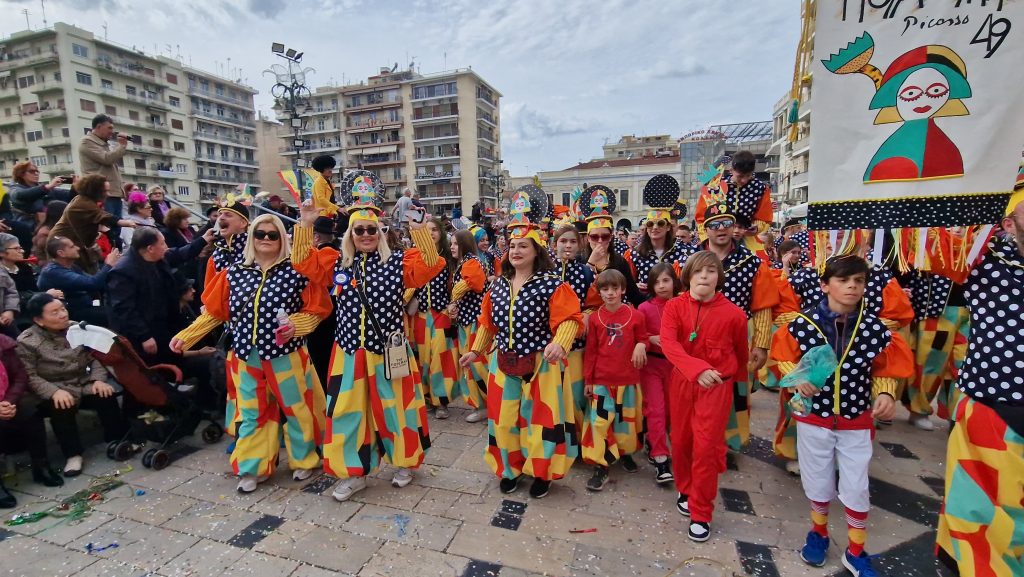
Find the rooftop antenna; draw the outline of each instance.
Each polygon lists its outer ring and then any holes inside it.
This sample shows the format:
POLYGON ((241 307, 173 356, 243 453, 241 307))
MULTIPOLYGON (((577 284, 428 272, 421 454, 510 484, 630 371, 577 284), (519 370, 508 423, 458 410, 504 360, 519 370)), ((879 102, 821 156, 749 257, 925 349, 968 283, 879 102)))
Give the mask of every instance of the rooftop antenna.
POLYGON ((105 20, 102 26, 102 27, 104 31, 104 38, 105 42, 107 40, 107 36, 108 26, 106 21, 105 20))
POLYGON ((45 10, 45 0, 40 0, 42 15, 43 23, 45 29, 48 26, 47 21, 45 10))
POLYGON ((29 19, 29 11, 26 7, 25 9, 22 9, 22 13, 25 15, 26 23, 26 29, 31 29, 29 19))

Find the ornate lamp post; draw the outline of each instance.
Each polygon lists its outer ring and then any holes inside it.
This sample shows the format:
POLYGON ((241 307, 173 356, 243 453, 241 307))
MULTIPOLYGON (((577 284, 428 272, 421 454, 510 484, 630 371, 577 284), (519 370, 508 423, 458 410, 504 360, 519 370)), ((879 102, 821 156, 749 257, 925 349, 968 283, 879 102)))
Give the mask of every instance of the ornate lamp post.
POLYGON ((296 173, 296 181, 302 183, 302 176, 299 171, 307 165, 306 159, 302 158, 302 150, 307 147, 307 141, 301 137, 309 117, 302 116, 313 111, 310 105, 311 90, 306 86, 306 75, 316 70, 310 68, 302 68, 300 65, 303 53, 290 48, 286 49, 283 43, 272 43, 272 52, 286 61, 288 65, 275 64, 263 73, 274 75, 276 82, 270 90, 275 99, 275 109, 279 110, 282 117, 286 119, 293 133, 290 147, 294 150, 293 169, 296 173))

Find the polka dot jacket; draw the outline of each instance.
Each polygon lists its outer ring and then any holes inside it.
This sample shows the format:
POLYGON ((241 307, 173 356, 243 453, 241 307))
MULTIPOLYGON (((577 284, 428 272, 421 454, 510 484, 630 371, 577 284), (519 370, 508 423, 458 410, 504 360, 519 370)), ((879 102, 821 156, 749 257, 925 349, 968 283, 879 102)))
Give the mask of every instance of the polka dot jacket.
POLYGON ((222 271, 227 269, 230 265, 242 262, 244 250, 247 240, 247 232, 243 232, 235 235, 228 239, 223 237, 219 237, 213 242, 214 249, 211 255, 212 260, 216 271, 222 271))
POLYGON ((429 309, 436 312, 444 312, 448 307, 450 300, 450 286, 449 279, 451 276, 446 266, 425 286, 420 288, 415 291, 415 297, 419 303, 419 310, 422 311, 429 309))
POLYGON ((628 244, 617 237, 613 237, 610 245, 611 251, 621 256, 625 255, 629 248, 628 244))
MULTIPOLYGON (((771 202, 770 197, 771 189, 766 183, 755 177, 743 187, 738 189, 730 183, 727 188, 726 197, 726 203, 735 216, 748 218, 751 223, 757 221, 768 222, 772 221, 771 202)), ((694 216, 698 223, 702 225, 708 195, 721 195, 720 189, 705 187, 702 191, 694 216)))
MULTIPOLYGON (((556 266, 554 272, 558 274, 559 278, 568 284, 579 299, 582 311, 587 309, 587 297, 595 278, 593 271, 587 265, 575 260, 567 262, 555 260, 556 266)), ((584 346, 586 341, 585 337, 575 339, 572 350, 581 350, 584 346)))
POLYGON ((657 264, 663 262, 681 266, 689 256, 695 253, 696 249, 689 245, 675 241, 673 246, 660 257, 653 251, 644 258, 637 249, 628 249, 624 256, 634 274, 635 283, 647 283, 650 270, 657 264))
POLYGON ((289 260, 285 259, 264 272, 256 265, 235 264, 228 268, 227 273, 229 323, 231 327, 232 348, 239 359, 246 359, 254 348, 261 360, 269 360, 290 354, 305 344, 306 338, 294 338, 281 346, 276 345, 274 332, 279 326, 276 317, 280 308, 290 315, 303 310, 302 294, 310 281, 293 269, 289 260))
MULTIPOLYGON (((789 283, 800 300, 801 308, 812 307, 826 297, 821 288, 821 278, 815 268, 799 268, 791 271, 789 278, 789 283)), ((884 301, 883 296, 884 290, 893 279, 893 273, 886 267, 875 265, 870 272, 863 299, 869 313, 876 316, 880 315, 884 308, 884 301)))
POLYGON ((1024 313, 1024 260, 1012 240, 994 237, 989 241, 987 253, 969 274, 964 284, 964 294, 970 314, 970 336, 966 356, 957 383, 958 388, 971 397, 989 405, 997 403, 1024 406, 1024 313))
MULTIPOLYGON (((481 312, 481 304, 483 297, 483 292, 476 292, 469 290, 458 301, 458 311, 457 322, 459 326, 469 326, 476 323, 481 312)), ((463 279, 463 271, 468 261, 474 261, 480 264, 480 259, 475 255, 467 255, 460 263, 455 273, 454 280, 456 284, 463 279)), ((481 265, 486 275, 486 264, 481 265)))
POLYGON ((334 291, 337 320, 335 340, 346 353, 353 354, 361 347, 380 356, 384 353, 386 337, 395 331, 403 329, 402 314, 404 307, 403 261, 405 250, 393 251, 387 261, 382 261, 378 253, 359 253, 350 267, 342 267, 340 258, 336 261, 334 269, 334 291), (356 291, 357 283, 361 286, 372 310, 366 311, 356 291), (371 313, 384 335, 378 334, 368 317, 371 313))
POLYGON ((916 319, 937 318, 941 316, 949 301, 953 287, 953 281, 943 276, 917 271, 913 271, 907 281, 907 286, 912 292, 911 301, 916 319))
POLYGON ((836 336, 835 314, 828 310, 826 305, 820 305, 806 310, 787 325, 787 330, 796 343, 801 356, 813 348, 824 345, 831 346, 834 351, 838 350, 839 365, 834 378, 829 380, 812 399, 812 412, 818 417, 829 418, 837 415, 852 420, 872 407, 873 360, 890 345, 891 334, 882 322, 863 306, 856 317, 852 314, 848 317, 850 326, 844 328, 849 339, 841 339, 836 336), (826 336, 825 330, 833 334, 831 341, 826 336), (836 402, 837 397, 839 405, 837 411, 836 402), (836 389, 837 383, 839 388, 838 395, 836 389))
POLYGON ((494 341, 499 351, 506 352, 512 350, 521 356, 535 353, 544 349, 552 340, 554 336, 550 325, 551 312, 550 301, 560 287, 569 286, 554 274, 540 273, 530 278, 520 289, 514 300, 511 296, 511 281, 501 276, 493 283, 488 294, 490 315, 490 322, 480 321, 494 327, 494 341))

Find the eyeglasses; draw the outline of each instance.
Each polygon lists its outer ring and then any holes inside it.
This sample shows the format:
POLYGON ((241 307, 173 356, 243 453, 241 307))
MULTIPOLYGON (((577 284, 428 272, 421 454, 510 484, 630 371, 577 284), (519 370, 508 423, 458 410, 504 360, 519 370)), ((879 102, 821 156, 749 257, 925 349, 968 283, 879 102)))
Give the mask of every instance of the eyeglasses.
POLYGON ((23 250, 21 246, 20 245, 17 245, 13 246, 9 246, 4 249, 4 251, 10 251, 14 250, 21 251, 23 250))
POLYGON ((256 230, 253 234, 257 240, 265 240, 276 241, 280 240, 280 234, 278 231, 274 231, 256 230))
POLYGON ((730 228, 735 225, 735 221, 731 220, 718 220, 708 223, 704 226, 709 230, 717 230, 721 229, 730 228))
POLYGON ((39 174, 40 172, 40 170, 36 169, 31 169, 25 172, 35 174, 39 174))
POLYGON ((373 236, 378 234, 378 227, 374 226, 369 226, 367 227, 354 227, 352 230, 353 235, 358 236, 365 236, 363 235, 373 236))
POLYGON ((645 222, 645 227, 649 229, 655 227, 659 228, 668 226, 669 222, 663 219, 660 219, 655 221, 651 221, 649 220, 645 222))
POLYGON ((594 234, 589 234, 588 237, 591 240, 597 242, 606 242, 611 240, 612 235, 608 233, 596 233, 594 234))

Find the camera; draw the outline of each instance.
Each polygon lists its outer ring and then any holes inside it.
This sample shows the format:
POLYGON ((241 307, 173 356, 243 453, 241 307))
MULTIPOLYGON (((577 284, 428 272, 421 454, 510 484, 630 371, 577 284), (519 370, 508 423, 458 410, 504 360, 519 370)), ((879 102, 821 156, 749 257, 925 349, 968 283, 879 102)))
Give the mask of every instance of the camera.
POLYGON ((60 176, 60 181, 64 184, 70 184, 73 182, 74 176, 72 175, 69 175, 65 176, 60 176))

